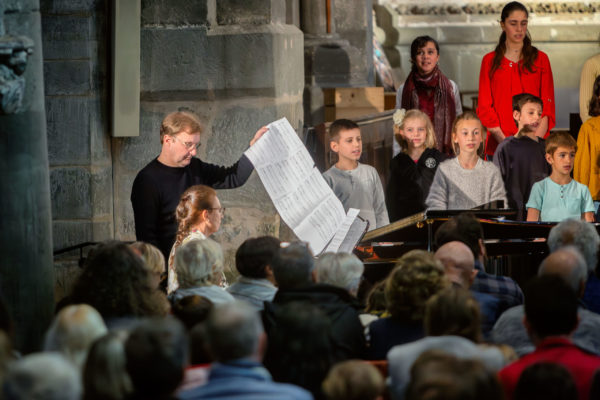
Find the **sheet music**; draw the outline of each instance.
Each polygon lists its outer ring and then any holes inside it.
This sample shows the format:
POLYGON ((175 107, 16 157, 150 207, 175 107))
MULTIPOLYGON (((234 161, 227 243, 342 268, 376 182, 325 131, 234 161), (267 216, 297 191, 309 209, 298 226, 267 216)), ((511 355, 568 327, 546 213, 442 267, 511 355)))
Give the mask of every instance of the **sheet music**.
POLYGON ((358 215, 360 210, 356 209, 350 208, 343 222, 331 241, 327 247, 324 251, 327 252, 336 252, 340 251, 340 246, 343 242, 352 224, 356 219, 358 215))
MULTIPOLYGON (((253 164, 263 184, 281 217, 300 239, 308 243, 314 254, 320 253, 334 236, 346 218, 343 206, 321 175, 305 147, 285 117, 268 125, 269 131, 244 153, 253 164)), ((351 221, 345 231, 350 227, 351 221)))
POLYGON ((360 241, 367 230, 370 222, 357 217, 352 223, 344 239, 339 247, 337 251, 339 252, 352 253, 355 247, 360 241))

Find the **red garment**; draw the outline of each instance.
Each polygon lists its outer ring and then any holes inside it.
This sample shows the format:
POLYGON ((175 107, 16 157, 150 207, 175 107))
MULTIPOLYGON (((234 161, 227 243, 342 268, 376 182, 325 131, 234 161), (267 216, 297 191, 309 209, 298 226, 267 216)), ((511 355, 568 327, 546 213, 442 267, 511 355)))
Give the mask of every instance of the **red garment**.
POLYGON ((600 367, 600 358, 577 347, 568 339, 557 337, 550 337, 542 341, 537 347, 535 351, 524 356, 520 359, 500 370, 498 376, 505 390, 507 400, 513 399, 516 386, 521 374, 525 368, 538 362, 553 362, 562 365, 568 369, 572 375, 579 394, 579 400, 588 400, 594 374, 600 367))
MULTIPOLYGON (((505 136, 513 136, 518 130, 513 118, 512 105, 512 96, 522 93, 529 93, 540 97, 543 102, 543 116, 548 116, 548 131, 545 136, 546 137, 551 129, 555 126, 555 103, 553 79, 551 67, 547 55, 539 50, 538 55, 532 68, 534 72, 530 72, 522 66, 522 60, 518 63, 513 62, 504 57, 499 67, 494 73, 490 80, 490 72, 495 53, 491 52, 485 55, 482 61, 479 79, 479 88, 477 114, 485 128, 500 127, 505 136)), ((486 154, 493 155, 497 147, 497 143, 488 131, 486 146, 486 154)))

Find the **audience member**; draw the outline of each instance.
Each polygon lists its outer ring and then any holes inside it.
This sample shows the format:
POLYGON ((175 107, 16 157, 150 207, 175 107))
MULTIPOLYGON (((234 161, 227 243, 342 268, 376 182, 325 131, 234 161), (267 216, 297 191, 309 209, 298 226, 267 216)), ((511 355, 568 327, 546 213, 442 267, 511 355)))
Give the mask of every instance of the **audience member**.
POLYGON ((559 277, 551 275, 544 275, 533 279, 525 290, 525 317, 523 322, 532 341, 536 346, 536 350, 504 368, 499 373, 499 377, 504 387, 508 400, 513 399, 516 386, 523 370, 532 364, 542 361, 555 362, 565 366, 572 374, 579 393, 579 400, 585 400, 589 398, 593 374, 600 366, 600 357, 588 353, 578 348, 570 339, 578 323, 578 303, 576 293, 559 277))
POLYGON ((201 185, 196 185, 189 188, 183 193, 175 211, 175 214, 178 225, 176 237, 168 259, 168 275, 167 294, 171 294, 180 287, 175 259, 176 252, 180 247, 193 240, 199 240, 206 239, 217 231, 220 227, 225 210, 221 205, 215 190, 207 186, 201 185))
POLYGON ((578 397, 577 389, 571 373, 562 365, 550 362, 540 362, 531 365, 524 369, 515 388, 514 399, 517 400, 572 400, 578 397))
POLYGON ((312 399, 310 393, 303 389, 293 385, 273 382, 267 370, 260 364, 266 347, 266 337, 258 315, 246 304, 239 302, 218 305, 211 313, 206 323, 206 332, 210 351, 217 363, 213 365, 207 384, 179 394, 179 399, 184 400, 226 398, 231 400, 254 399, 312 399))
POLYGON ((126 368, 133 384, 133 393, 130 400, 164 400, 173 398, 173 394, 184 377, 184 369, 188 361, 188 343, 184 327, 177 319, 170 317, 160 319, 156 318, 143 320, 132 330, 125 344, 126 368))
POLYGON ((268 335, 272 327, 277 325, 276 310, 280 307, 291 302, 298 302, 315 305, 323 311, 330 320, 335 348, 336 359, 341 360, 364 357, 365 343, 363 328, 358 316, 361 307, 357 300, 345 289, 322 283, 314 283, 317 274, 314 268, 314 259, 308 248, 303 243, 292 243, 288 246, 279 249, 272 261, 272 269, 279 288, 272 302, 265 302, 263 318, 268 335))
POLYGON ((158 248, 151 244, 143 242, 133 242, 130 246, 133 250, 141 256, 144 261, 144 264, 149 274, 149 285, 153 288, 159 288, 166 274, 165 267, 165 261, 164 257, 158 248))
MULTIPOLYGON (((554 275, 563 279, 580 298, 583 294, 587 277, 587 267, 583 258, 575 247, 568 246, 559 249, 549 255, 542 263, 539 268, 538 275, 554 275)), ((506 310, 499 318, 492 331, 493 342, 507 344, 514 348, 519 356, 532 352, 535 348, 529 337, 523 323, 524 309, 522 305, 506 310)), ((580 305, 578 309, 579 322, 571 340, 578 346, 594 354, 600 354, 600 315, 587 310, 580 305)))
MULTIPOLYGON (((443 264, 447 276, 454 286, 469 290, 478 272, 474 267, 474 257, 472 252, 467 245, 459 241, 451 241, 439 247, 434 256, 437 259, 443 264)), ((499 299, 487 293, 482 293, 475 291, 470 291, 479 304, 482 317, 481 326, 484 336, 487 338, 496 320, 500 314, 499 307, 499 299)))
POLYGON ((570 219, 561 222, 552 228, 549 234, 547 243, 551 252, 565 246, 572 245, 576 247, 584 258, 586 262, 588 273, 588 277, 585 290, 583 297, 583 302, 585 307, 594 312, 600 314, 600 279, 598 276, 598 252, 600 248, 600 237, 594 225, 577 219, 570 219))
POLYGON ((434 246, 436 249, 448 242, 453 241, 460 241, 467 245, 472 251, 475 258, 475 267, 477 274, 471 286, 471 290, 481 293, 488 293, 500 299, 499 313, 509 308, 523 303, 523 294, 521 289, 517 283, 512 279, 508 277, 495 275, 487 273, 484 268, 486 255, 483 232, 480 222, 472 213, 463 213, 459 215, 451 218, 440 226, 435 233, 434 242, 434 246))
POLYGON ((164 294, 148 286, 148 273, 141 258, 134 253, 127 244, 119 242, 105 242, 100 244, 90 252, 83 270, 74 285, 68 304, 88 304, 100 313, 109 329, 117 326, 132 323, 135 317, 154 316, 164 316, 168 312, 169 306, 164 294))
MULTIPOLYGON (((9 336, 7 333, 0 329, 0 388, 1 388, 8 369, 12 362, 16 359, 18 354, 13 350, 11 341, 9 336)), ((2 397, 0 394, 0 398, 2 397)))
POLYGON ((383 396, 385 388, 385 381, 378 369, 368 363, 361 360, 347 360, 333 366, 330 370, 323 384, 323 390, 328 400, 383 400, 383 396))
POLYGON ((172 314, 183 323, 188 333, 197 324, 205 321, 214 306, 213 302, 207 298, 199 295, 190 295, 188 296, 182 297, 174 301, 172 308, 172 314))
POLYGON ((83 400, 126 400, 133 390, 131 380, 126 370, 125 348, 124 348, 127 335, 126 331, 113 331, 95 341, 90 350, 83 371, 83 379, 84 393, 83 400))
POLYGON ((434 295, 427 301, 424 324, 426 337, 412 342, 392 347, 387 356, 390 379, 390 387, 394 398, 401 399, 409 382, 410 369, 413 364, 422 353, 434 349, 441 350, 460 358, 475 359, 482 361, 485 366, 491 370, 497 371, 506 364, 505 356, 498 348, 480 345, 482 337, 479 307, 476 301, 467 290, 459 288, 448 288, 434 295))
POLYGON ((328 284, 345 289, 353 296, 357 296, 358 290, 364 270, 364 266, 361 260, 353 254, 345 253, 325 253, 320 256, 316 262, 315 266, 316 274, 316 282, 321 283, 328 284))
POLYGON ((294 384, 304 388, 312 393, 315 399, 324 399, 321 386, 329 370, 335 361, 334 346, 331 330, 331 324, 328 318, 317 306, 304 302, 290 302, 276 309, 274 315, 274 319, 277 325, 270 327, 267 338, 268 345, 263 362, 275 381, 294 384))
POLYGON ((385 294, 389 315, 391 316, 374 321, 367 327, 369 344, 368 353, 368 359, 379 360, 385 359, 388 352, 393 346, 414 341, 424 337, 423 320, 426 300, 450 284, 444 273, 443 265, 429 253, 421 250, 414 250, 405 254, 398 260, 394 269, 387 279, 385 294))
POLYGON ((82 393, 81 377, 75 366, 59 353, 48 352, 46 353, 37 353, 28 355, 14 362, 8 370, 2 389, 2 400, 80 400, 82 393))
POLYGON ((222 282, 224 257, 222 250, 219 244, 210 239, 194 239, 184 244, 176 250, 174 263, 177 273, 179 285, 178 289, 169 296, 173 302, 186 296, 196 295, 205 297, 215 304, 220 304, 234 301, 234 297, 218 285, 222 282))
POLYGON ((280 244, 280 240, 271 236, 264 236, 260 237, 247 239, 238 249, 235 257, 236 267, 240 275, 237 281, 226 290, 235 298, 247 302, 258 310, 264 309, 264 302, 272 300, 277 290, 276 283, 271 266, 271 262, 275 253, 279 248, 280 244))
POLYGON ((416 361, 411 370, 411 380, 406 392, 406 400, 504 400, 502 389, 494 373, 490 372, 479 360, 461 360, 451 355, 433 350, 423 353, 416 361))
POLYGON ((382 316, 386 316, 387 304, 385 298, 385 293, 386 279, 378 281, 374 284, 368 293, 366 299, 366 306, 363 313, 359 315, 361 322, 365 327, 382 316))
POLYGON ((106 334, 107 330, 105 323, 99 313, 88 304, 66 306, 56 316, 46 334, 44 346, 44 351, 56 351, 62 353, 64 357, 73 363, 79 371, 82 371, 88 352, 94 341, 106 334))

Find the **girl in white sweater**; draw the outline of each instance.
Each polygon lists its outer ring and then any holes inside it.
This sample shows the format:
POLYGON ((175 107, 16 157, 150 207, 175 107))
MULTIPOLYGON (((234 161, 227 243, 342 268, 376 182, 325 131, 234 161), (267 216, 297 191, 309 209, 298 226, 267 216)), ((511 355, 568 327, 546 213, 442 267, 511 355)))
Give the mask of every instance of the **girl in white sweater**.
POLYGON ((434 177, 426 203, 428 209, 442 210, 449 209, 470 209, 497 200, 503 200, 507 204, 506 194, 502 178, 499 169, 490 162, 483 160, 480 156, 483 152, 483 126, 475 113, 468 111, 457 117, 453 124, 452 135, 452 142, 456 157, 445 161, 440 164, 434 177))

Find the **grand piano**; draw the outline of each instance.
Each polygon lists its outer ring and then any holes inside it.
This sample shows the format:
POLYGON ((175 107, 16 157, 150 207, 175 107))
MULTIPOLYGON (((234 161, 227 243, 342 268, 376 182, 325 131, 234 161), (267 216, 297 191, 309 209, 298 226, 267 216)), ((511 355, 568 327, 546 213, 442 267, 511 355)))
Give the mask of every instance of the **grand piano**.
MULTIPOLYGON (((490 204, 480 209, 464 210, 431 210, 419 213, 366 233, 356 251, 365 264, 365 277, 371 284, 384 278, 394 266, 395 260, 410 250, 417 249, 432 251, 434 234, 438 227, 453 216, 466 212, 474 214, 481 222, 488 258, 486 268, 488 272, 510 276, 522 285, 536 273, 538 265, 549 252, 545 239, 548 235, 550 230, 556 223, 513 221, 517 211, 504 209, 489 209, 490 204)), ((596 228, 600 230, 600 224, 595 224, 596 228)))

